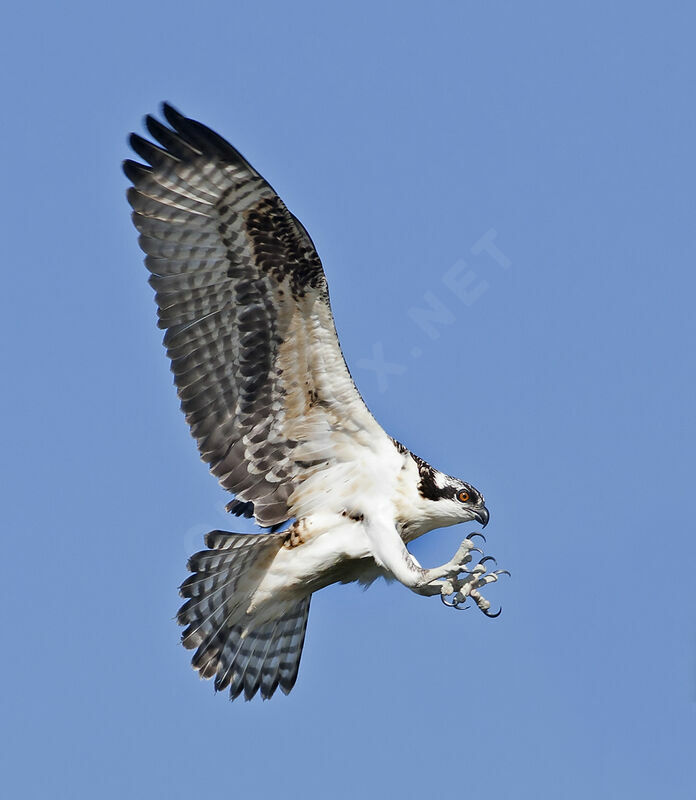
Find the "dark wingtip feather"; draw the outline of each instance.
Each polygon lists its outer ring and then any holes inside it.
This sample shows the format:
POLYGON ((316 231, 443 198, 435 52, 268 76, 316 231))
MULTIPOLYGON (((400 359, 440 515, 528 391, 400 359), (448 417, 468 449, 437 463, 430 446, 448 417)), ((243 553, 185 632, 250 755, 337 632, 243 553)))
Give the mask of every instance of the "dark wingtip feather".
POLYGON ((149 167, 138 162, 136 162, 130 159, 127 159, 122 162, 122 168, 124 173, 135 186, 143 176, 151 173, 152 171, 149 167))
POLYGON ((167 127, 153 116, 149 115, 145 119, 145 124, 148 131, 157 142, 170 153, 181 160, 185 160, 198 155, 199 151, 194 148, 173 130, 167 127))
POLYGON ((171 126, 176 129, 180 121, 186 119, 179 111, 166 101, 161 103, 161 110, 164 117, 171 126))
POLYGON ((228 141, 211 129, 199 122, 185 116, 165 101, 162 105, 162 112, 166 120, 187 143, 210 155, 214 155, 225 160, 230 163, 239 165, 257 175, 258 174, 245 158, 228 141))
POLYGON ((171 130, 167 128, 158 120, 153 116, 149 114, 144 117, 144 124, 149 133, 154 137, 159 140, 158 134, 162 129, 171 133, 171 130))
POLYGON ((162 162, 163 158, 167 158, 171 159, 171 155, 165 150, 135 133, 132 133, 129 138, 129 143, 134 152, 152 166, 156 166, 157 164, 162 162))

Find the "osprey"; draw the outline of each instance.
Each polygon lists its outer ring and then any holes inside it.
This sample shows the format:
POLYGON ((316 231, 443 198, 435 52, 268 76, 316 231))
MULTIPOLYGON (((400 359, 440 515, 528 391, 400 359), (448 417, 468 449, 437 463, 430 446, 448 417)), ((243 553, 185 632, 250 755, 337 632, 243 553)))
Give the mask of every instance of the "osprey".
POLYGON ((123 170, 132 183, 128 195, 155 298, 181 406, 202 457, 223 487, 235 495, 226 510, 255 519, 268 532, 248 535, 214 530, 205 537, 206 549, 193 555, 187 566, 192 573, 179 589, 186 601, 178 613, 184 647, 196 650, 191 663, 204 679, 214 677, 216 691, 229 687, 230 697, 271 697, 278 686, 287 694, 296 681, 312 593, 335 582, 370 583, 378 577, 394 578, 419 595, 440 596, 446 604, 461 608, 469 596, 484 613, 495 617, 479 590, 503 571, 488 572, 483 558, 470 570, 474 542, 468 536, 447 564, 424 569, 408 551, 407 543, 433 529, 473 520, 485 526, 490 518, 482 495, 473 485, 438 471, 385 433, 366 407, 345 364, 334 325, 324 271, 311 238, 264 178, 225 139, 164 103, 163 114, 170 128, 148 115, 145 126, 158 145, 132 133, 129 143, 146 164, 125 160, 123 170))

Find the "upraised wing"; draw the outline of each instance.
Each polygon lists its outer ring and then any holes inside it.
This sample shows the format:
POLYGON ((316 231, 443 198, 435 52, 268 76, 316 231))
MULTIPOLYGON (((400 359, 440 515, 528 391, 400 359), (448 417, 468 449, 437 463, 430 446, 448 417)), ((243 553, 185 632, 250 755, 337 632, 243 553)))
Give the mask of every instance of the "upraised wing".
POLYGON ((336 335, 323 268, 309 235, 268 184, 231 145, 205 126, 186 118, 165 103, 163 113, 171 129, 148 115, 146 125, 158 146, 133 133, 130 141, 134 150, 149 166, 126 160, 123 170, 134 185, 127 191, 159 310, 159 327, 167 329, 164 339, 183 410, 203 459, 225 488, 237 495, 237 509, 252 512, 260 525, 271 526, 303 513, 292 493, 312 474, 333 464, 357 462, 388 439, 364 404, 348 372, 336 335))

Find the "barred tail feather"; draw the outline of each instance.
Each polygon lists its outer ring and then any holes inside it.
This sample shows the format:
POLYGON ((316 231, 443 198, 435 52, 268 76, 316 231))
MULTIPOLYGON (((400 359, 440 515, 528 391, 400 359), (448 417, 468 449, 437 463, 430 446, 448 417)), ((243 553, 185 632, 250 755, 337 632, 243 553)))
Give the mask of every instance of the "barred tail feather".
POLYGON ((259 691, 264 699, 270 698, 278 687, 287 695, 296 682, 304 640, 310 604, 310 595, 295 605, 291 610, 276 620, 244 633, 238 628, 230 632, 229 641, 230 646, 223 653, 215 682, 216 691, 229 687, 230 696, 233 700, 243 692, 245 699, 249 700, 259 691))
POLYGON ((305 634, 310 602, 310 595, 291 604, 279 600, 277 618, 255 623, 254 616, 246 613, 251 598, 262 577, 283 544, 285 534, 241 534, 213 531, 206 536, 207 550, 194 554, 187 565, 193 574, 180 586, 180 594, 187 600, 178 612, 178 623, 187 626, 182 636, 182 642, 187 649, 196 649, 191 663, 203 678, 215 677, 215 690, 228 688, 232 699, 243 693, 248 701, 259 691, 264 699, 270 698, 278 687, 287 695, 296 681, 305 634))

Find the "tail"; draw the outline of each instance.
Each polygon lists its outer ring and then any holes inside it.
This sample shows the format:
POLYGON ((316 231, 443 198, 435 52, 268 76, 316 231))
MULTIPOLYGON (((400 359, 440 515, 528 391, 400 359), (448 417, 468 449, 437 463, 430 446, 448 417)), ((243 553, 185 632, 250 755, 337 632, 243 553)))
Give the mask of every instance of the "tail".
POLYGON ((178 624, 188 625, 182 636, 182 644, 188 649, 197 648, 191 663, 203 679, 215 676, 216 692, 229 686, 231 700, 243 693, 248 701, 259 691, 264 699, 271 698, 278 686, 287 695, 296 682, 304 640, 311 595, 290 605, 279 603, 279 613, 276 619, 255 622, 254 616, 246 613, 250 599, 263 576, 283 544, 285 533, 259 534, 241 534, 213 531, 204 538, 208 549, 197 553, 189 560, 188 568, 193 574, 180 586, 180 595, 188 600, 178 612, 178 624))

